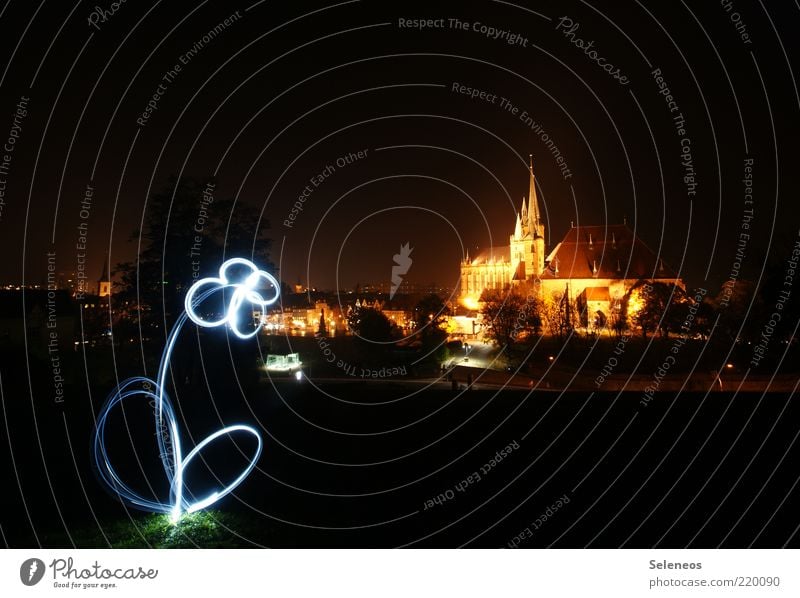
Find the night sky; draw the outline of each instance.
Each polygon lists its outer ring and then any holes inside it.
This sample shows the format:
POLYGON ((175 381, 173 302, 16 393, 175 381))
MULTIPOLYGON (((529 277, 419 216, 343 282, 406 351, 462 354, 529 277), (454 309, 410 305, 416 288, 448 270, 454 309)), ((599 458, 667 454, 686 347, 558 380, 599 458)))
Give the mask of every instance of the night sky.
MULTIPOLYGON (((76 270, 78 225, 86 221, 88 269, 96 279, 108 252, 112 265, 136 256, 136 236, 150 193, 163 189, 172 175, 217 178, 216 196, 256 207, 272 241, 271 257, 285 282, 329 289, 389 281, 393 256, 406 241, 415 249, 407 281, 455 286, 463 254, 506 242, 528 186, 527 157, 532 153, 550 250, 574 224, 627 223, 691 285, 715 289, 729 277, 746 208, 754 208, 742 276, 756 279, 767 260, 785 258, 798 233, 796 138, 799 107, 795 73, 797 7, 791 3, 630 2, 599 6, 583 2, 516 4, 509 2, 353 2, 334 4, 283 2, 122 3, 113 15, 83 3, 6 3, 0 17, 7 33, 0 42, 7 60, 0 81, 0 139, 17 134, 6 170, 0 230, 4 252, 0 282, 44 282, 47 252, 55 251, 58 271, 76 270), (745 160, 752 160, 752 204, 745 203, 745 160), (87 186, 93 189, 89 213, 81 213, 87 186), (305 192, 301 210, 289 221, 293 206, 305 192), (555 159, 554 146, 561 154, 569 176, 555 159), (27 112, 14 120, 20 100, 27 112)), ((210 219, 228 219, 211 205, 210 219)))
POLYGON ((2 542, 17 546, 106 546, 80 534, 94 525, 142 522, 98 474, 113 461, 127 483, 171 502, 165 434, 150 412, 167 394, 178 418, 169 435, 198 457, 185 486, 201 497, 236 479, 244 483, 218 504, 222 524, 242 533, 235 546, 507 546, 726 547, 798 545, 798 291, 800 216, 798 177, 798 1, 562 2, 285 2, 0 1, 0 248, 0 284, 45 285, 52 270, 68 279, 84 267, 90 296, 105 265, 118 272, 112 299, 78 301, 52 290, 0 291, 0 464, 12 503, 0 523, 2 542), (458 285, 460 261, 493 246, 506 246, 528 186, 531 154, 549 253, 573 226, 626 224, 686 283, 688 302, 666 285, 638 286, 602 313, 587 296, 538 303, 507 295, 501 316, 492 317, 490 299, 477 318, 442 318, 448 306, 420 292, 432 282, 450 290, 458 285), (189 277, 211 276, 223 260, 250 257, 282 282, 322 290, 362 288, 361 298, 384 311, 353 309, 356 299, 281 291, 256 297, 248 279, 212 300, 189 277), (265 310, 267 298, 287 300, 258 337, 233 334, 250 304, 265 310), (395 263, 413 289, 387 307, 366 285, 389 287, 395 263), (523 533, 564 496, 558 516, 527 543, 523 533), (201 268, 189 269, 196 235, 201 268), (273 366, 289 353, 296 370, 273 366), (133 411, 115 411, 123 395, 133 411), (181 180, 172 204, 163 197, 181 180))

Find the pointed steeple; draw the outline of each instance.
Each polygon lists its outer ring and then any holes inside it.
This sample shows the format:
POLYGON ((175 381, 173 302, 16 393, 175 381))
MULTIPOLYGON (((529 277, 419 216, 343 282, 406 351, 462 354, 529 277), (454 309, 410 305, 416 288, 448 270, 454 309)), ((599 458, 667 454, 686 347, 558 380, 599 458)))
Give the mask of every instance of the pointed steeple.
POLYGON ((108 255, 106 252, 106 255, 103 261, 103 268, 102 273, 98 281, 99 282, 107 281, 109 279, 108 272, 108 268, 107 264, 108 260, 108 255))
POLYGON ((515 222, 514 238, 517 239, 521 239, 523 235, 522 230, 522 222, 521 218, 519 214, 517 214, 516 223, 515 222))
POLYGON ((99 297, 108 297, 111 293, 111 285, 110 278, 108 274, 108 265, 109 257, 107 251, 103 261, 103 268, 102 273, 97 282, 97 288, 96 292, 99 297))
POLYGON ((517 238, 521 238, 530 234, 529 219, 527 207, 526 199, 523 195, 522 202, 521 213, 520 217, 521 223, 521 235, 517 238))
POLYGON ((529 228, 533 236, 541 236, 540 228, 541 220, 535 186, 535 180, 532 161, 532 155, 528 155, 530 160, 529 165, 530 178, 529 187, 529 196, 528 194, 529 204, 528 212, 529 218, 529 228))

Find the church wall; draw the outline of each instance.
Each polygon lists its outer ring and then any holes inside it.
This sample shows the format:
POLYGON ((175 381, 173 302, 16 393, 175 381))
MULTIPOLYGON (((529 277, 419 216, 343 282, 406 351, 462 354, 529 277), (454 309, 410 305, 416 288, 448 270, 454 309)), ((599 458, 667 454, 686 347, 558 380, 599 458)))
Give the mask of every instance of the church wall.
POLYGON ((470 297, 475 299, 479 298, 485 288, 502 290, 510 284, 512 276, 512 268, 508 262, 503 261, 494 263, 471 265, 473 264, 462 264, 461 269, 461 297, 470 297))
MULTIPOLYGON (((530 183, 527 207, 524 197, 521 212, 517 215, 514 233, 509 236, 508 261, 475 263, 463 262, 461 266, 461 298, 475 302, 486 288, 503 290, 510 285, 519 286, 522 282, 522 288, 538 288, 544 297, 554 293, 563 294, 566 284, 570 283, 570 296, 574 300, 581 296, 587 288, 607 288, 609 298, 603 301, 583 299, 587 309, 599 310, 608 315, 612 304, 622 298, 640 280, 635 278, 622 279, 618 278, 553 278, 540 279, 545 271, 545 226, 540 220, 538 202, 535 191, 535 183, 532 162, 530 168, 530 183), (524 263, 525 281, 513 280, 520 262, 524 263)), ((679 279, 656 279, 650 280, 670 284, 676 284, 685 289, 683 282, 679 279)))

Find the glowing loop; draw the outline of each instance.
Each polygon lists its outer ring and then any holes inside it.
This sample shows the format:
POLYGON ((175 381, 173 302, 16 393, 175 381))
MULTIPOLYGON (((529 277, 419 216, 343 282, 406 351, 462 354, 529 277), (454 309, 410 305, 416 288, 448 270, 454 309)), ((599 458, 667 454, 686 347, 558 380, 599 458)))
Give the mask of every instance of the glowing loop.
POLYGON ((251 333, 243 333, 238 324, 238 312, 245 302, 261 309, 263 315, 265 308, 279 298, 280 289, 276 279, 247 260, 235 258, 222 263, 219 278, 205 278, 194 283, 187 293, 185 301, 186 311, 178 318, 168 338, 163 352, 157 382, 141 376, 123 380, 109 396, 98 417, 94 441, 94 460, 101 479, 125 502, 137 508, 155 512, 169 513, 174 522, 183 514, 206 508, 231 492, 250 474, 261 454, 263 444, 260 434, 252 427, 245 425, 231 425, 212 433, 199 443, 184 457, 182 451, 175 413, 164 384, 171 354, 179 332, 187 319, 201 326, 214 327, 226 324, 240 338, 247 339, 255 335, 261 327, 260 321, 251 333), (170 486, 170 497, 166 502, 144 496, 127 485, 112 465, 106 447, 105 437, 107 421, 111 410, 124 400, 132 397, 145 398, 155 406, 155 420, 160 458, 170 486), (184 473, 192 461, 206 447, 221 437, 242 433, 251 434, 257 441, 257 448, 247 465, 233 481, 204 498, 187 497, 184 482, 184 473), (233 288, 233 295, 223 318, 214 321, 204 320, 194 310, 215 291, 233 288), (242 282, 232 282, 228 275, 230 266, 242 266, 250 270, 242 282), (270 283, 275 289, 275 296, 267 301, 255 290, 262 281, 270 283))
MULTIPOLYGON (((244 339, 252 338, 259 330, 262 324, 260 321, 249 333, 242 332, 239 326, 239 315, 240 309, 245 302, 260 309, 262 315, 268 306, 275 302, 279 295, 279 285, 276 279, 268 273, 259 269, 250 261, 240 258, 233 258, 223 263, 219 271, 219 277, 211 277, 202 279, 194 283, 185 297, 185 311, 189 318, 196 324, 203 327, 215 327, 227 324, 238 337, 244 339), (205 320, 198 315, 196 310, 204 297, 216 290, 222 290, 228 288, 234 289, 228 306, 223 317, 217 320, 205 320), (240 282, 232 282, 227 271, 234 266, 243 266, 251 271, 240 282), (265 281, 273 286, 275 293, 271 299, 265 300, 262 295, 255 290, 260 284, 265 281), (200 292, 200 298, 195 297, 200 292)), ((253 310, 249 309, 251 316, 253 310)))

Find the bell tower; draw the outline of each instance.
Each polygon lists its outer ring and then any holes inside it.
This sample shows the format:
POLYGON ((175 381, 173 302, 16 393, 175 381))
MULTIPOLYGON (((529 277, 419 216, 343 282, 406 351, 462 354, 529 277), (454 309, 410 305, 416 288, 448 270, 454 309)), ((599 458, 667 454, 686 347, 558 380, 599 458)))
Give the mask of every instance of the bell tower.
POLYGON ((525 199, 523 196, 522 209, 522 214, 517 213, 514 232, 509 238, 510 252, 510 261, 512 270, 510 280, 518 280, 518 273, 523 273, 527 271, 527 261, 529 257, 526 250, 527 244, 529 240, 527 232, 527 228, 528 224, 526 216, 525 203, 525 199))
POLYGON ((526 275, 529 277, 537 278, 544 272, 544 263, 545 253, 544 236, 545 228, 542 222, 535 185, 535 179, 532 162, 532 156, 530 156, 529 171, 529 189, 528 200, 529 204, 528 211, 529 220, 528 229, 530 232, 530 253, 531 257, 529 262, 530 266, 526 268, 526 275))

